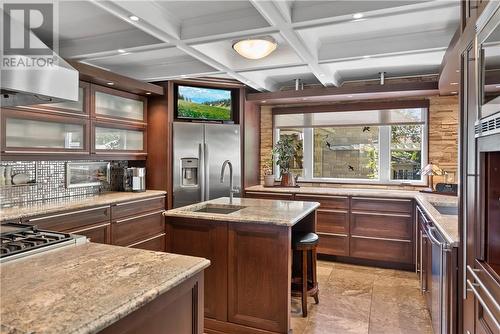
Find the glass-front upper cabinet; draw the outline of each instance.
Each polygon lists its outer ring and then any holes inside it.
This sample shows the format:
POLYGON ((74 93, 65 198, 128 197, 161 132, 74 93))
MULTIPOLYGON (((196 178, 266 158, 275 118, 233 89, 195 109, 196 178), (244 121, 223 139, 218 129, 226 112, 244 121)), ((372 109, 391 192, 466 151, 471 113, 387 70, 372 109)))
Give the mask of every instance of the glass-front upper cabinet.
POLYGON ((137 122, 146 122, 146 98, 141 96, 105 87, 93 85, 94 105, 95 118, 113 119, 137 122))
POLYGON ((42 104, 27 106, 17 107, 17 108, 30 110, 45 111, 59 113, 70 113, 68 114, 87 116, 89 113, 90 84, 86 82, 79 82, 79 92, 78 101, 65 101, 54 103, 42 104))
POLYGON ((118 152, 122 151, 125 152, 144 153, 146 149, 145 133, 145 129, 141 127, 125 126, 116 127, 116 125, 108 123, 97 123, 94 127, 94 150, 96 153, 105 152, 111 152, 113 151, 118 152))
POLYGON ((500 11, 494 15, 493 19, 489 21, 479 34, 478 39, 480 47, 479 53, 480 59, 480 71, 479 71, 481 78, 479 87, 480 91, 479 97, 480 113, 479 117, 484 118, 500 111, 500 11))
POLYGON ((2 136, 2 151, 6 153, 13 152, 24 153, 22 152, 58 153, 77 152, 84 153, 88 148, 88 134, 87 127, 88 121, 81 119, 71 117, 59 116, 53 116, 49 117, 32 112, 24 112, 17 110, 2 110, 2 123, 3 127, 2 136))

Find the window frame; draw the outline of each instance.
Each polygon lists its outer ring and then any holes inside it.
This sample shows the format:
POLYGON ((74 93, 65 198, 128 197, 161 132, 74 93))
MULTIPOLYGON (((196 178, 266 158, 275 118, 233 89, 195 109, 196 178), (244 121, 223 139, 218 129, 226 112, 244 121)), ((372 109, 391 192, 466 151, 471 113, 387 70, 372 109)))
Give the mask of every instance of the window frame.
MULTIPOLYGON (((391 125, 378 125, 380 130, 379 135, 379 140, 378 179, 359 179, 337 178, 314 177, 314 155, 314 150, 313 127, 307 127, 301 128, 303 131, 303 161, 304 177, 300 176, 297 181, 308 183, 327 183, 350 184, 393 185, 426 186, 428 182, 426 177, 422 176, 420 180, 396 180, 392 179, 391 166, 391 125), (384 170, 380 167, 386 166, 384 170)), ((427 166, 429 153, 429 107, 417 107, 422 108, 424 113, 424 123, 421 123, 422 127, 422 136, 421 167, 427 166)), ((280 135, 280 128, 274 127, 274 114, 273 117, 273 148, 279 139, 280 135)), ((280 175, 279 167, 274 162, 274 167, 276 179, 279 179, 280 175)))

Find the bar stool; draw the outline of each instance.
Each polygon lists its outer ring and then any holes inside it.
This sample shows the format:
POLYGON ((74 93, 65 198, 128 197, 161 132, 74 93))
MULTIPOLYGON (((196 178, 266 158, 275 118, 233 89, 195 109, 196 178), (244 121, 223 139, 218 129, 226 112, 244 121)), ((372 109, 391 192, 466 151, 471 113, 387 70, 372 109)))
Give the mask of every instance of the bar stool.
POLYGON ((292 278, 292 296, 297 297, 301 297, 302 301, 302 316, 307 318, 307 297, 312 295, 317 305, 319 302, 318 291, 319 293, 316 271, 316 250, 319 238, 317 234, 313 233, 294 233, 292 236, 292 244, 293 250, 298 252, 301 256, 294 257, 294 261, 300 259, 301 265, 298 270, 294 271, 294 274, 292 278))

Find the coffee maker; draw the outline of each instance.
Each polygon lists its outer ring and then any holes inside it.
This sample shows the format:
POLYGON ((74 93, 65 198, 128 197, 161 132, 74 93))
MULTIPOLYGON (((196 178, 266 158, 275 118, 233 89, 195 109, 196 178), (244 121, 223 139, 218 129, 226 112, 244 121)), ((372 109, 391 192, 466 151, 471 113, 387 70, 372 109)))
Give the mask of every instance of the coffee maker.
POLYGON ((144 192, 146 189, 146 169, 143 167, 130 167, 128 168, 124 168, 123 185, 124 191, 137 192, 144 192))

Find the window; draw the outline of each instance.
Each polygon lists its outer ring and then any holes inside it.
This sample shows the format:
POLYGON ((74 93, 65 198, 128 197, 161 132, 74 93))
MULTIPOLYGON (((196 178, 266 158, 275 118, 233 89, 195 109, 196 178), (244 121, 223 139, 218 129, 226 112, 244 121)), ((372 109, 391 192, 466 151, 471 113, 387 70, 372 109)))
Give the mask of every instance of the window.
POLYGON ((364 179, 378 179, 379 133, 379 128, 370 126, 362 127, 339 127, 317 128, 313 129, 313 177, 318 178, 364 179))
POLYGON ((408 109, 393 109, 285 114, 274 114, 275 134, 276 142, 282 136, 291 136, 297 144, 297 153, 291 163, 293 173, 300 176, 300 181, 313 181, 367 183, 401 183, 424 184, 424 180, 418 172, 426 164, 427 158, 426 142, 427 144, 427 108, 410 108, 408 109))

